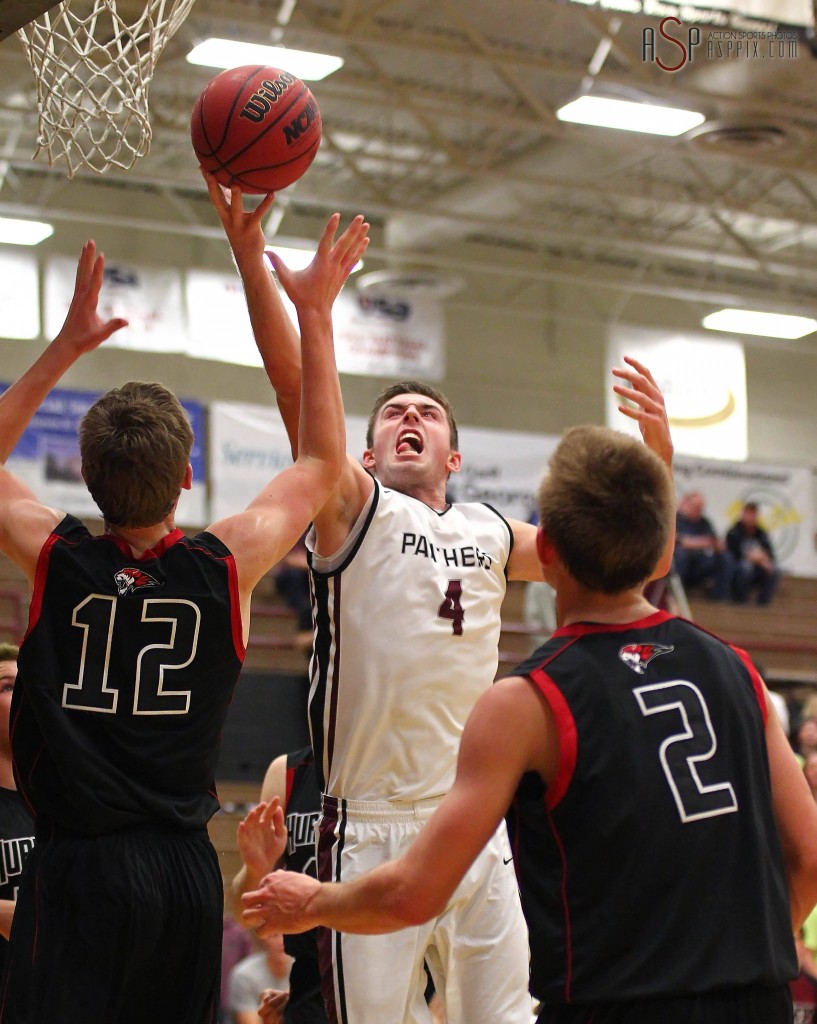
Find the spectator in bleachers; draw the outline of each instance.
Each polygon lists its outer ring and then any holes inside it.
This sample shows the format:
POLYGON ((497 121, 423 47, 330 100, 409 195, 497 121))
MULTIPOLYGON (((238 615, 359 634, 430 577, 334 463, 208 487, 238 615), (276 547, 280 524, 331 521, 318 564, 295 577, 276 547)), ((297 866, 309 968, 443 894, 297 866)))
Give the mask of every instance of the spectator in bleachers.
POLYGON ((222 955, 221 972, 221 1000, 219 1018, 219 1024, 232 1024, 232 1016, 228 1003, 228 992, 229 976, 236 965, 254 952, 254 945, 250 933, 239 924, 231 914, 225 912, 223 920, 222 955))
POLYGON ((728 596, 729 576, 724 542, 717 534, 709 519, 704 514, 704 498, 700 492, 696 491, 684 495, 679 502, 676 514, 676 538, 674 558, 675 569, 685 587, 704 586, 708 595, 715 600, 723 600, 728 596))
POLYGON ((727 554, 731 565, 731 586, 733 599, 739 603, 747 603, 752 589, 757 589, 757 604, 766 605, 770 603, 780 580, 781 572, 776 563, 775 556, 769 536, 759 523, 759 510, 756 502, 746 502, 743 507, 740 517, 726 535, 727 554))
POLYGON ((293 960, 285 952, 282 934, 274 934, 261 941, 262 949, 239 962, 233 969, 228 980, 229 1004, 234 1024, 258 1024, 261 1019, 258 1012, 259 1005, 266 990, 274 990, 281 994, 289 988, 289 975, 293 960))

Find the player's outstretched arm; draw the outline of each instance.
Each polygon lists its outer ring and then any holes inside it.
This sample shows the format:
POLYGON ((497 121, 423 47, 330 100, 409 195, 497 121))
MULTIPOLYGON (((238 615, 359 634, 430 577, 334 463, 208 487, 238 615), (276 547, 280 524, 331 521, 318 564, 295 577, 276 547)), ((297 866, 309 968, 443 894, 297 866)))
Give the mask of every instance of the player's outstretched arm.
POLYGON ((335 364, 331 312, 336 296, 368 243, 368 226, 358 217, 336 241, 339 218, 337 214, 330 219, 311 265, 298 273, 288 269, 279 259, 276 264, 282 281, 298 311, 302 337, 302 371, 297 462, 274 478, 245 511, 215 524, 210 530, 223 540, 235 557, 242 600, 246 602, 258 579, 288 552, 333 492, 346 465, 345 426, 339 380, 335 364))
POLYGON ((83 246, 78 263, 74 294, 64 323, 59 333, 24 375, 0 397, 0 462, 5 463, 43 400, 67 370, 82 354, 95 348, 119 329, 127 325, 127 321, 119 318, 104 320, 98 315, 97 306, 104 270, 104 256, 96 251, 95 242, 89 241, 83 246))
POLYGON ((293 458, 297 457, 298 426, 301 394, 301 353, 300 338, 284 306, 272 276, 265 254, 266 242, 262 222, 272 205, 275 197, 274 193, 268 194, 254 210, 244 210, 242 193, 237 186, 227 189, 220 185, 212 175, 202 169, 209 195, 226 233, 243 286, 253 333, 268 376, 275 391, 278 405, 292 448, 293 458))
POLYGON ((262 937, 275 932, 300 932, 320 924, 342 931, 371 934, 387 932, 423 922, 441 913, 473 860, 493 834, 511 803, 519 778, 528 770, 537 770, 547 779, 555 775, 558 746, 555 724, 548 706, 529 681, 518 677, 502 680, 481 697, 468 719, 462 739, 455 783, 407 853, 397 860, 385 864, 351 882, 322 884, 308 876, 279 870, 267 877, 257 891, 245 893, 243 921, 262 937))
MULTIPOLYGON (((0 463, 4 466, 21 436, 44 399, 66 371, 82 354, 95 348, 128 322, 120 318, 104 319, 99 316, 97 306, 104 273, 104 256, 97 252, 93 240, 84 245, 78 262, 74 292, 65 321, 59 333, 24 375, 0 397, 0 463)), ((41 505, 28 487, 3 467, 0 471, 0 548, 32 581, 40 548, 62 515, 56 511, 41 505)))
MULTIPOLYGON (((663 395, 648 368, 633 357, 624 356, 626 367, 613 368, 612 375, 625 383, 615 383, 612 390, 625 401, 617 409, 624 415, 638 423, 644 442, 664 463, 671 477, 673 470, 672 462, 674 451, 663 395)), ((660 579, 670 571, 675 547, 675 525, 673 520, 669 536, 660 560, 656 566, 651 579, 660 579)))

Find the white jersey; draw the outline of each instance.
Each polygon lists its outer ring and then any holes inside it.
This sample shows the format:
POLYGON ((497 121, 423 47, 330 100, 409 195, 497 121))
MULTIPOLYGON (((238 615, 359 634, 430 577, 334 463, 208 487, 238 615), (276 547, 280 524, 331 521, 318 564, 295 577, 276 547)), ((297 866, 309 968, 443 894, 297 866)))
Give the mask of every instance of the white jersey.
MULTIPOLYGON (((506 590, 506 568, 513 541, 510 525, 490 506, 475 503, 455 504, 440 513, 413 497, 383 487, 376 480, 371 497, 342 548, 329 558, 310 554, 316 630, 311 670, 310 721, 316 763, 325 792, 337 797, 360 801, 419 801, 444 795, 453 783, 459 744, 466 719, 478 697, 492 685, 497 670, 501 604, 506 590)), ((314 553, 314 535, 311 531, 306 546, 314 553)))

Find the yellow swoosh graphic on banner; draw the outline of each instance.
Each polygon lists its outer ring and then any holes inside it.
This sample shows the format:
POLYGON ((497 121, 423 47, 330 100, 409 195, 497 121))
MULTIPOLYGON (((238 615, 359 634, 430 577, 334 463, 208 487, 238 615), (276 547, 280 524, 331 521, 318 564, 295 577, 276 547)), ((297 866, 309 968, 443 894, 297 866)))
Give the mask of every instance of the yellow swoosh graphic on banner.
POLYGON ((711 414, 697 417, 668 417, 670 425, 674 427, 706 427, 721 423, 728 419, 734 413, 736 406, 735 398, 730 390, 726 403, 723 408, 711 414))

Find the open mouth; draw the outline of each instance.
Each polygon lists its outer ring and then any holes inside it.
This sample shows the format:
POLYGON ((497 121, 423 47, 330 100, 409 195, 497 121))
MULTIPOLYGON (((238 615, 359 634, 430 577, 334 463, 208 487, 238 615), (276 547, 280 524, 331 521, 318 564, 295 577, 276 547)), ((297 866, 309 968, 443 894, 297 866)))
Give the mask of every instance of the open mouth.
POLYGON ((422 453, 423 449, 423 441, 419 434, 413 431, 405 431, 398 436, 396 448, 397 454, 413 453, 418 454, 422 453))

